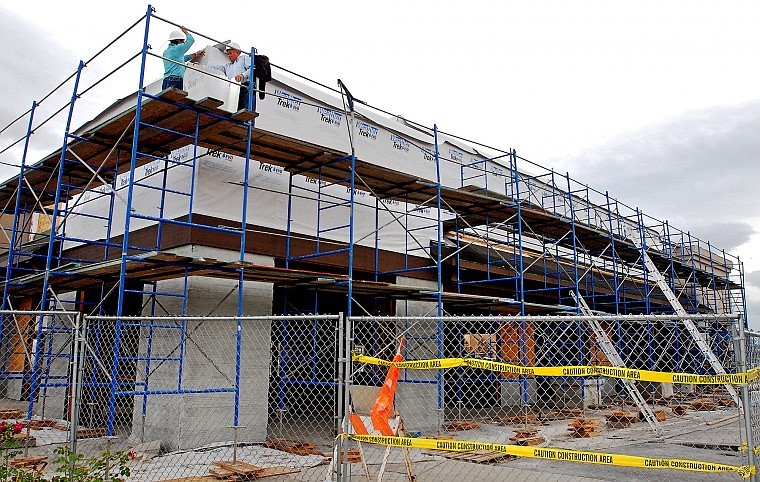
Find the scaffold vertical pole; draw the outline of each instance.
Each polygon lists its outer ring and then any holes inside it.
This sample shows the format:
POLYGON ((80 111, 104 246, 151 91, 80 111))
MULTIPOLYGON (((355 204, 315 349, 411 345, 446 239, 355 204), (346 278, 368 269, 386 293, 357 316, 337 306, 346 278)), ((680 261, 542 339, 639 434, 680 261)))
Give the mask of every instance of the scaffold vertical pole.
MULTIPOLYGON (((22 153, 15 204, 14 213, 14 217, 8 250, 8 261, 6 266, 5 281, 3 292, 2 310, 8 309, 8 290, 9 282, 12 277, 16 239, 18 235, 19 214, 21 206, 21 198, 22 188, 25 176, 26 161, 30 139, 33 132, 32 128, 37 102, 33 101, 31 106, 29 120, 22 153)), ((2 341, 4 330, 4 316, 0 321, 0 341, 2 341)), ((21 244, 21 240, 19 240, 19 245, 21 244)))
MULTIPOLYGON (((117 307, 117 316, 121 317, 124 309, 124 295, 126 287, 126 264, 129 251, 129 236, 136 166, 138 153, 143 94, 147 56, 147 52, 150 47, 148 41, 151 15, 154 11, 152 6, 148 5, 146 13, 139 79, 139 85, 135 107, 135 114, 131 152, 127 200, 125 208, 125 217, 123 234, 117 307)), ((111 378, 109 386, 109 404, 107 422, 107 436, 113 436, 114 426, 116 394, 118 381, 118 372, 120 351, 122 320, 117 318, 115 325, 113 348, 113 357, 111 371, 111 378)))
MULTIPOLYGON (((238 428, 239 422, 240 390, 241 375, 242 339, 242 321, 240 317, 244 316, 243 308, 245 276, 244 267, 247 239, 247 212, 251 151, 251 140, 253 121, 249 119, 246 123, 246 134, 245 163, 242 187, 241 226, 239 256, 240 265, 239 272, 237 306, 236 335, 235 372, 234 405, 233 426, 238 428)), ((249 76, 248 105, 252 111, 252 103, 253 87, 255 82, 254 77, 253 56, 256 48, 251 48, 251 71, 249 76)))
MULTIPOLYGON (((75 78, 73 92, 71 98, 58 169, 58 176, 56 186, 56 191, 47 250, 43 285, 41 295, 40 308, 42 312, 48 309, 48 295, 50 272, 52 265, 53 250, 55 245, 56 223, 59 212, 59 207, 61 196, 61 188, 65 166, 65 160, 74 107, 78 96, 79 83, 84 66, 84 62, 80 60, 75 78)), ((32 366, 27 418, 32 419, 34 402, 39 385, 38 377, 42 345, 42 335, 46 314, 39 314, 36 337, 35 353, 32 366)))
MULTIPOLYGON (((441 255, 442 241, 442 226, 440 217, 441 201, 440 170, 440 158, 437 123, 433 125, 435 153, 435 159, 437 179, 437 193, 438 223, 437 234, 438 238, 437 255, 437 265, 436 269, 437 279, 436 299, 437 303, 437 334, 436 345, 438 358, 443 358, 444 354, 443 349, 443 323, 441 319, 443 315, 442 298, 442 259, 441 255)), ((444 392, 443 371, 439 369, 437 372, 437 387, 438 411, 443 410, 445 402, 444 397, 444 392)))

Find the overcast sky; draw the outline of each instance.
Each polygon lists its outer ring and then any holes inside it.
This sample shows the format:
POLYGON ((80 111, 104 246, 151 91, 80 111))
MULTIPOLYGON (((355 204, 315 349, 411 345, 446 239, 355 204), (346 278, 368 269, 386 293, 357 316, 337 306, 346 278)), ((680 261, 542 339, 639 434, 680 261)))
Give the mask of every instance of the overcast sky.
MULTIPOLYGON (((534 1, 402 2, 296 1, 223 3, 163 0, 153 2, 157 15, 218 40, 234 39, 247 49, 253 44, 276 64, 332 87, 340 77, 359 99, 422 124, 502 149, 515 148, 522 157, 570 175, 635 207, 693 233, 740 257, 745 264, 751 325, 760 329, 760 169, 757 157, 760 150, 760 65, 758 61, 760 1, 534 1)), ((0 127, 22 113, 74 71, 79 60, 87 60, 144 14, 148 3, 91 1, 47 2, 28 0, 0 5, 0 58, 4 73, 1 79, 0 127)), ((120 73, 87 93, 89 98, 72 122, 74 127, 138 86, 137 76, 120 73)), ((88 65, 82 85, 87 86, 140 50, 142 31, 134 31, 88 65)), ((36 132, 35 147, 49 143, 53 148, 34 147, 31 158, 48 153, 61 143, 62 114, 36 132)), ((171 26, 154 18, 149 41, 157 53, 163 51, 171 26)), ((72 87, 45 101, 38 111, 41 120, 68 101, 72 87)), ((0 150, 23 135, 27 126, 22 123, 0 135, 0 150)), ((158 61, 151 58, 146 75, 151 81, 162 74, 158 61)), ((0 162, 14 162, 20 154, 14 150, 0 156, 0 162)), ((17 173, 0 165, 0 177, 17 173)), ((212 41, 198 38, 198 49, 212 41)), ((123 70, 137 71, 134 61, 123 70)))

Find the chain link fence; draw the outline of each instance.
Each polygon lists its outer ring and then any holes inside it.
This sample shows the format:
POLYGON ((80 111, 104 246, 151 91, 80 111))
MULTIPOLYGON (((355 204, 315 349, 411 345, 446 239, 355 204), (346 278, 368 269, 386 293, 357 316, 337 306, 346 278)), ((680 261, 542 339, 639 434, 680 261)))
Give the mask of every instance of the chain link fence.
MULTIPOLYGON (((522 317, 343 317, 339 315, 232 317, 98 317, 59 312, 41 313, 12 312, 2 313, 6 427, 22 427, 4 447, 9 460, 21 460, 13 470, 38 473, 48 481, 55 469, 100 471, 106 480, 160 481, 247 480, 275 475, 278 480, 631 480, 736 480, 744 473, 760 429, 757 378, 740 386, 745 405, 720 382, 737 379, 717 378, 700 345, 675 317, 526 316, 522 317), (84 460, 55 462, 63 449, 85 454, 84 460)), ((744 354, 735 348, 736 318, 702 316, 693 318, 707 345, 730 375, 760 366, 760 334, 747 332, 744 354)))

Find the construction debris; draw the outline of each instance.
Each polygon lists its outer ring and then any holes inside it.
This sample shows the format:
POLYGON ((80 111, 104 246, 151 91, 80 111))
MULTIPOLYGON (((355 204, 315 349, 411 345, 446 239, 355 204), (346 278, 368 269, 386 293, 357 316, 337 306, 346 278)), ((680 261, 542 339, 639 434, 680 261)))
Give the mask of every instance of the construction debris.
POLYGON ((47 456, 36 456, 34 457, 21 457, 13 459, 8 463, 11 467, 23 469, 27 474, 41 474, 47 465, 48 461, 47 456))
POLYGON ((715 403, 709 400, 705 399, 698 399, 693 401, 691 405, 694 410, 701 411, 712 411, 716 409, 715 403))
POLYGON ((361 462, 362 460, 361 452, 357 449, 350 449, 346 452, 341 452, 341 462, 356 463, 361 462))
POLYGON ((476 429, 481 426, 476 422, 462 421, 453 421, 448 423, 443 427, 448 431, 463 431, 467 430, 476 429))
POLYGON ((33 436, 27 435, 24 433, 17 433, 12 436, 12 439, 16 442, 14 448, 34 447, 37 445, 36 438, 33 436))
POLYGON ((575 418, 569 425, 567 430, 571 432, 571 436, 577 438, 589 438, 598 435, 595 431, 600 425, 600 421, 593 419, 579 418, 575 418))
POLYGON ((618 411, 614 411, 606 416, 606 427, 609 428, 618 429, 627 428, 635 422, 639 420, 639 416, 637 416, 629 412, 618 411))
POLYGON ((263 446, 266 447, 284 451, 296 455, 317 455, 327 457, 324 452, 317 450, 313 444, 283 439, 270 439, 263 443, 263 446))
POLYGON ((690 406, 684 405, 679 405, 681 404, 672 406, 672 413, 676 415, 684 415, 689 407, 690 406))
POLYGON ((44 428, 50 428, 54 427, 58 423, 54 420, 48 419, 34 419, 27 422, 28 427, 33 430, 40 430, 44 428))
POLYGON ((0 420, 17 419, 23 418, 20 410, 6 409, 0 409, 0 420))
POLYGON ((577 417, 581 415, 582 411, 578 407, 573 409, 563 409, 551 410, 546 412, 542 412, 540 415, 541 420, 548 421, 560 420, 565 419, 577 417))
POLYGON ((517 445, 528 446, 538 445, 546 441, 544 437, 538 436, 538 431, 533 428, 526 428, 514 430, 515 435, 509 439, 517 445))
POLYGON ((170 479, 165 479, 157 482, 218 482, 219 479, 212 476, 189 476, 191 477, 186 477, 170 479))
POLYGON ((284 466, 268 467, 262 467, 241 461, 234 462, 222 461, 216 461, 211 464, 216 466, 208 471, 215 480, 239 481, 245 481, 254 480, 260 478, 297 473, 301 471, 298 469, 284 466))
POLYGON ((536 414, 528 412, 530 413, 526 413, 512 416, 503 416, 499 417, 499 421, 506 424, 529 424, 538 422, 536 414))

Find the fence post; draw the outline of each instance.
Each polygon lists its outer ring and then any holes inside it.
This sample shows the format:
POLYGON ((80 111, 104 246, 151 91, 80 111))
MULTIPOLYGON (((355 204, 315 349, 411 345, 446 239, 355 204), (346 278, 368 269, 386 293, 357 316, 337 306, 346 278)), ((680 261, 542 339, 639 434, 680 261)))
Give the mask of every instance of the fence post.
MULTIPOLYGON (((755 466, 755 456, 754 452, 755 444, 753 438, 751 418, 751 409, 749 393, 749 385, 748 383, 741 386, 742 416, 743 414, 746 435, 748 464, 751 468, 755 466)), ((741 315, 737 320, 738 342, 739 355, 738 360, 738 371, 746 374, 748 366, 747 362, 746 339, 744 323, 744 319, 741 315)), ((752 474, 749 479, 753 482, 757 482, 757 474, 752 474)))
POLYGON ((351 377, 351 339, 350 318, 346 317, 343 312, 338 314, 337 339, 338 344, 336 396, 336 425, 337 439, 334 464, 336 471, 336 479, 341 482, 350 480, 350 466, 346 449, 347 441, 342 435, 348 432, 348 414, 350 401, 349 388, 351 377))
POLYGON ((71 379, 73 387, 70 402, 71 411, 69 448, 71 452, 69 460, 69 473, 73 480, 73 474, 75 462, 74 454, 77 452, 78 431, 81 400, 82 363, 80 359, 83 355, 82 345, 85 339, 82 333, 86 333, 87 320, 81 312, 75 317, 73 339, 73 350, 71 379))

